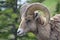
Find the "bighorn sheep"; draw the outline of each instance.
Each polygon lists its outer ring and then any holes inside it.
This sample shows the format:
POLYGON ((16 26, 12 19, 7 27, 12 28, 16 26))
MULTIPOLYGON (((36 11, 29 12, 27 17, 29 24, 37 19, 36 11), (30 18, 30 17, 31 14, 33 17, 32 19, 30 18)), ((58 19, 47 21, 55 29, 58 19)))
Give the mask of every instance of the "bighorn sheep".
POLYGON ((42 5, 44 4, 38 3, 34 3, 30 4, 25 4, 22 6, 20 11, 21 15, 21 22, 17 31, 17 35, 23 36, 24 35, 28 32, 33 32, 36 36, 38 40, 60 40, 60 14, 57 15, 51 18, 50 17, 50 13, 46 6, 42 5), (37 13, 35 13, 33 12, 37 10, 39 10, 43 11, 46 16, 46 17, 41 16, 37 13))

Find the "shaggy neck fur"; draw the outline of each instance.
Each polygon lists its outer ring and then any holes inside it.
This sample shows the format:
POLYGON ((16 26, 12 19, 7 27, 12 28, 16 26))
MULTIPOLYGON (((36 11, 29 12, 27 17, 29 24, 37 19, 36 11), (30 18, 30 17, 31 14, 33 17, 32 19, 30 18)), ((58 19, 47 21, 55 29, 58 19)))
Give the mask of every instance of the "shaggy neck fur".
POLYGON ((44 21, 41 17, 40 19, 40 15, 36 20, 37 20, 36 23, 36 31, 34 33, 36 36, 38 40, 48 40, 50 35, 50 25, 48 23, 46 26, 42 26, 44 22, 44 21))

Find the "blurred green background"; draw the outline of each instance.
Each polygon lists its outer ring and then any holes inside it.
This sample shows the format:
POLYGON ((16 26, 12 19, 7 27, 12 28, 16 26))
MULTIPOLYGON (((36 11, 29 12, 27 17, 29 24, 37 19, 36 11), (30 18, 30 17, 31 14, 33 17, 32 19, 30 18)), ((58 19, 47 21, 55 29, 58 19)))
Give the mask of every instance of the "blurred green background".
POLYGON ((0 40, 37 40, 35 35, 32 33, 28 33, 27 36, 23 37, 17 37, 17 35, 16 31, 19 25, 20 21, 20 9, 21 5, 23 5, 25 3, 31 3, 38 2, 42 3, 47 6, 50 12, 51 17, 55 15, 56 14, 60 14, 60 0, 0 0, 0 40))

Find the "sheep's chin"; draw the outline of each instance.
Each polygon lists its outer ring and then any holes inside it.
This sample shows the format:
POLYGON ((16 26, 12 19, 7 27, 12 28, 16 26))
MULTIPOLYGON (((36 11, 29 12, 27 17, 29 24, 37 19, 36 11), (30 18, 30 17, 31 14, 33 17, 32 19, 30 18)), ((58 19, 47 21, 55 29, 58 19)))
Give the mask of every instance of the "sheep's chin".
POLYGON ((26 34, 24 33, 20 34, 17 34, 17 36, 24 36, 26 34))

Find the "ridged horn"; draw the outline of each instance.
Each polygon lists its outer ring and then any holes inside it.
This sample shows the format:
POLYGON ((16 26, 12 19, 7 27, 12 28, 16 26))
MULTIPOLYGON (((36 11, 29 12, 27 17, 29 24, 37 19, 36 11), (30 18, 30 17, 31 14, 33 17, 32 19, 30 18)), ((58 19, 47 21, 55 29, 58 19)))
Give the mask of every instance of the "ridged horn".
POLYGON ((21 15, 24 14, 24 13, 26 10, 29 4, 30 3, 25 3, 27 4, 23 4, 20 9, 20 13, 21 15))
POLYGON ((26 11, 25 12, 26 15, 31 15, 35 12, 33 11, 40 10, 44 12, 44 15, 46 15, 46 22, 44 22, 44 25, 48 24, 50 19, 50 13, 47 7, 40 3, 33 3, 28 6, 26 11))

